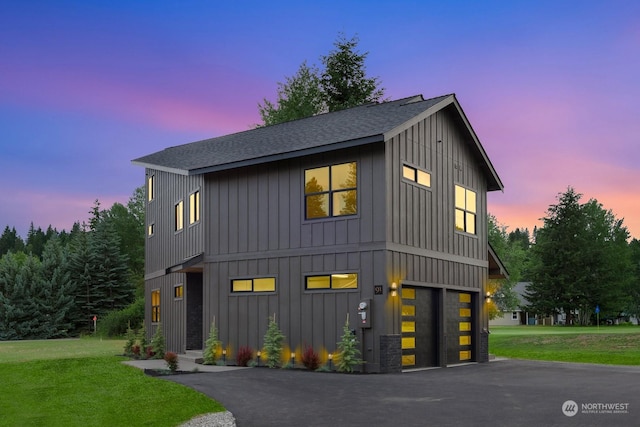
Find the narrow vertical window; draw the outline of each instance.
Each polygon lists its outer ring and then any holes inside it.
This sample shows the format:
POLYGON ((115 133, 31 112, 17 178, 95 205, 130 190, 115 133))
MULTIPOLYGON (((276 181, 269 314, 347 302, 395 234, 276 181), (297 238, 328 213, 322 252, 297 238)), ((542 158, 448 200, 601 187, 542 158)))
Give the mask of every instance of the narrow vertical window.
POLYGON ((190 195, 189 200, 189 223, 194 224, 200 220, 200 192, 196 191, 190 195))
POLYGON ((476 193, 473 191, 457 185, 455 187, 455 224, 456 230, 463 231, 472 234, 476 234, 476 216, 477 210, 476 203, 476 193))
POLYGON ((148 225, 148 236, 150 237, 154 235, 155 229, 155 225, 156 224, 152 223, 148 225))
POLYGON ((179 299, 183 299, 184 289, 182 284, 179 284, 174 286, 174 299, 178 300, 179 299))
POLYGON ((160 322, 160 290, 156 289, 151 292, 151 321, 154 323, 160 322))
POLYGON ((147 179, 147 193, 148 201, 152 201, 154 199, 155 195, 155 175, 149 175, 147 179))
POLYGON ((175 231, 179 231, 183 229, 184 225, 184 214, 183 201, 179 201, 175 206, 175 231))

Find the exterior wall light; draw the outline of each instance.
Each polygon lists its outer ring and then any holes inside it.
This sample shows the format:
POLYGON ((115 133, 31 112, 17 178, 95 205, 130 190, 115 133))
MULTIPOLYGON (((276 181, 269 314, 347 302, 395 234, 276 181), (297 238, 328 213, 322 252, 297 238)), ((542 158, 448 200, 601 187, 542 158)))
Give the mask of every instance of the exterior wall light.
POLYGON ((492 296, 490 292, 488 290, 485 295, 485 301, 486 303, 490 303, 491 301, 492 296))
POLYGON ((396 282, 392 282, 392 283, 389 289, 390 293, 390 296, 393 297, 397 296, 397 293, 398 287, 396 282))

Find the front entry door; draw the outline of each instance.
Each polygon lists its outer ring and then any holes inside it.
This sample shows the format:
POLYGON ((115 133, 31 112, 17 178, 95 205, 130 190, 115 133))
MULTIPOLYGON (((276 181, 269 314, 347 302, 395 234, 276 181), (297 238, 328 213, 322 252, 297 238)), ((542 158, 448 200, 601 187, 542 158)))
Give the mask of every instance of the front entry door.
POLYGON ((186 315, 186 350, 198 350, 203 349, 203 274, 199 272, 186 273, 187 278, 186 282, 186 300, 187 304, 186 315))

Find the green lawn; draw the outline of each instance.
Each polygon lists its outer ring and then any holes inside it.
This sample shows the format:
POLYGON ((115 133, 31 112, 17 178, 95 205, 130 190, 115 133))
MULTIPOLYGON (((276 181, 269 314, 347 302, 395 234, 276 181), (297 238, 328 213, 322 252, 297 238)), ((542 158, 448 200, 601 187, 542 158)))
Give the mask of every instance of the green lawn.
POLYGON ((121 363, 125 358, 116 355, 123 352, 124 341, 116 340, 80 339, 70 340, 0 342, 0 426, 175 426, 199 414, 225 410, 221 405, 200 393, 178 384, 145 375, 141 370, 121 363))
POLYGON ((547 326, 495 326, 491 328, 490 341, 490 353, 503 357, 527 359, 620 365, 640 365, 640 327, 634 326, 603 326, 599 327, 547 326))

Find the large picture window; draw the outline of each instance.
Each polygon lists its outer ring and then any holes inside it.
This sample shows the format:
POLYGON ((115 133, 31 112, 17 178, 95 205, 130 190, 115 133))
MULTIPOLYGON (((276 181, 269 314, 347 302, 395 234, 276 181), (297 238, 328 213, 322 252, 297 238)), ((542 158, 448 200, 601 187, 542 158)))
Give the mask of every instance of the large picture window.
POLYGON ((275 292, 276 288, 276 279, 273 277, 265 277, 263 278, 241 279, 235 279, 231 281, 231 291, 235 293, 250 292, 275 292))
POLYGON ((315 275, 306 277, 306 289, 310 290, 331 289, 335 290, 340 289, 358 289, 358 273, 335 273, 337 274, 325 275, 315 275))
POLYGON ((160 290, 156 289, 151 292, 151 321, 154 323, 160 322, 160 290))
POLYGON ((472 234, 476 234, 476 214, 477 210, 476 203, 476 193, 459 185, 455 185, 455 224, 456 230, 466 232, 472 234))
POLYGON ((352 162, 317 168, 305 170, 305 218, 310 219, 332 217, 357 214, 357 162, 352 162))

